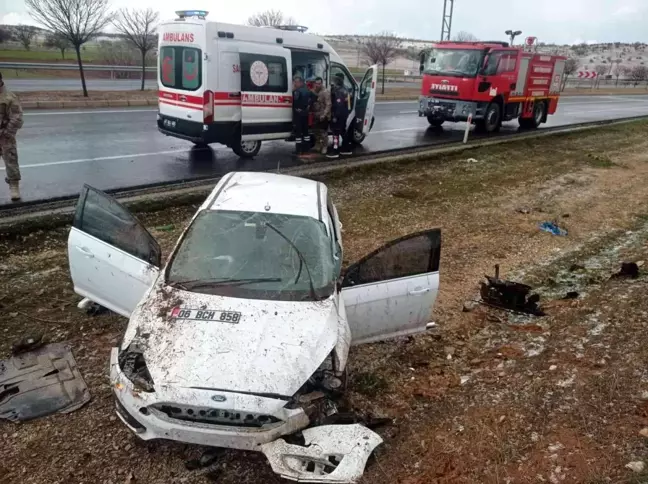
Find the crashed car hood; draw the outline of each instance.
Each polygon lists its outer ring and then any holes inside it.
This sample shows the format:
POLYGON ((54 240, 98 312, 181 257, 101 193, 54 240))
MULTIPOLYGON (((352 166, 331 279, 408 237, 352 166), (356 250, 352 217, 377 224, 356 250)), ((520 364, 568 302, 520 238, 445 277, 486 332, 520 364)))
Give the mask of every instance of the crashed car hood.
POLYGON ((147 300, 133 314, 122 344, 122 350, 134 341, 144 349, 144 358, 155 385, 168 385, 270 395, 292 396, 318 368, 337 343, 338 327, 337 311, 333 299, 317 302, 295 302, 243 299, 195 293, 166 288, 153 289, 147 300), (216 311, 240 312, 240 321, 236 323, 215 320, 203 321, 177 319, 172 316, 174 308, 216 311))

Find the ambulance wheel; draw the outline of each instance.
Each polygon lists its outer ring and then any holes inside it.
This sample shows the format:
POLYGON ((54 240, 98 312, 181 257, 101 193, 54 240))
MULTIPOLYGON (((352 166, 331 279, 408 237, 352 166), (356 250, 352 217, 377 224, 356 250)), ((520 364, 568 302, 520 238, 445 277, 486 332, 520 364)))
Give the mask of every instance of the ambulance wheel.
POLYGON ((437 117, 429 116, 427 116, 428 121, 431 126, 434 127, 440 127, 444 124, 444 120, 437 117))
POLYGON ((364 141, 366 139, 366 135, 354 129, 352 139, 353 139, 353 143, 357 145, 361 145, 364 141))
POLYGON ((232 149, 235 154, 242 158, 252 158, 256 156, 259 152, 261 147, 261 140, 255 141, 242 141, 238 144, 233 146, 232 149))

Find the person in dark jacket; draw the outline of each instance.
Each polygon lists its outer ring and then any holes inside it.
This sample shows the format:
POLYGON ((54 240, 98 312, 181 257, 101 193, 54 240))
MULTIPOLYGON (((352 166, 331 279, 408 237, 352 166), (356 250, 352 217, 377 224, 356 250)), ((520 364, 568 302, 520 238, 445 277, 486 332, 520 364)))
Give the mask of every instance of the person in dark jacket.
POLYGON ((332 96, 331 121, 331 129, 333 136, 333 143, 327 154, 327 158, 338 158, 340 154, 340 145, 347 149, 348 140, 346 134, 346 127, 347 121, 350 111, 350 105, 349 92, 344 86, 344 77, 342 73, 337 73, 334 78, 334 82, 331 94, 332 96))
POLYGON ((310 150, 309 119, 309 115, 313 101, 313 93, 307 89, 301 76, 294 76, 293 81, 293 121, 296 140, 296 149, 295 154, 305 154, 310 150))

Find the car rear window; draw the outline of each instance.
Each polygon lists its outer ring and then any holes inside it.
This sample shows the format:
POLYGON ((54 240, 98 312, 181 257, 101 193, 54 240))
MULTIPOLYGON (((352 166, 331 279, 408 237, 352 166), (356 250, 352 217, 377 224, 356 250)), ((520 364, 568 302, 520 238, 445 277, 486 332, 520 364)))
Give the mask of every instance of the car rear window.
POLYGON ((193 47, 173 46, 166 46, 161 48, 160 55, 159 77, 163 86, 170 88, 182 90, 193 91, 197 90, 202 85, 202 54, 201 50, 193 47))

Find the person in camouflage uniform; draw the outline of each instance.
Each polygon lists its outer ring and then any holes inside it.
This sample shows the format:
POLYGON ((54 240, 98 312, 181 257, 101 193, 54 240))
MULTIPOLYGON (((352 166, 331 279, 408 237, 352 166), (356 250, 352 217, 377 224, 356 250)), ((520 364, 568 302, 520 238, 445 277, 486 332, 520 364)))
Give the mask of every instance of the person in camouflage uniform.
POLYGON ((11 197, 12 202, 20 200, 19 184, 21 177, 18 160, 16 137, 17 132, 23 125, 23 112, 17 96, 10 92, 5 86, 0 72, 0 155, 5 163, 6 173, 5 181, 9 184, 11 197))
POLYGON ((315 79, 314 90, 316 97, 313 107, 314 117, 314 132, 316 141, 315 146, 315 150, 325 155, 328 147, 328 130, 331 117, 331 94, 323 85, 323 80, 320 76, 315 79))

